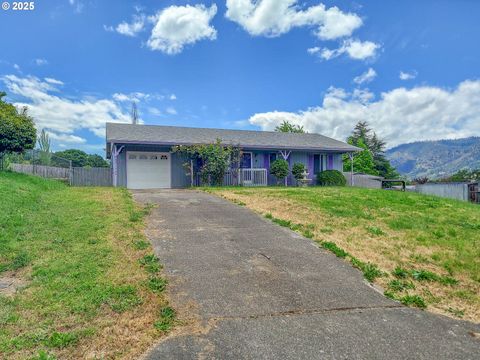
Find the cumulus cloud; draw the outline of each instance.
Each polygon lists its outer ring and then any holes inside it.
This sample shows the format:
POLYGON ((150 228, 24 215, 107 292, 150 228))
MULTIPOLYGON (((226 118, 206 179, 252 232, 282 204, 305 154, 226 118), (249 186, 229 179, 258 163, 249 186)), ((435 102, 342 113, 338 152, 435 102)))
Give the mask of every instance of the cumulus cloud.
POLYGON ((90 99, 74 100, 54 95, 58 91, 57 87, 60 81, 50 78, 50 81, 40 79, 32 76, 24 77, 19 77, 15 75, 5 75, 1 79, 10 93, 24 100, 14 103, 19 107, 27 106, 30 115, 34 118, 37 128, 47 128, 54 134, 52 138, 56 137, 63 142, 81 142, 80 138, 72 134, 76 131, 86 129, 100 137, 105 137, 105 122, 111 122, 130 123, 130 117, 128 113, 123 111, 117 102, 109 99, 90 99))
POLYGON ((64 85, 64 83, 62 81, 52 78, 47 77, 43 79, 45 80, 45 81, 50 84, 57 85, 64 85))
POLYGON ((45 59, 41 58, 38 58, 34 60, 34 62, 37 66, 41 66, 49 64, 47 63, 49 62, 45 59))
POLYGON ((169 114, 172 115, 176 115, 177 113, 176 109, 172 107, 168 107, 165 111, 169 114))
POLYGON ((416 71, 412 72, 406 72, 400 71, 399 78, 401 80, 411 80, 416 78, 417 74, 417 72, 416 71))
POLYGON ((365 41, 363 42, 359 40, 348 39, 343 41, 342 45, 336 49, 323 48, 323 49, 317 47, 311 48, 307 50, 310 54, 315 55, 315 54, 325 60, 329 60, 340 56, 344 54, 348 55, 352 59, 359 60, 363 60, 374 57, 377 51, 380 47, 380 45, 370 41, 365 41))
POLYGON ((170 55, 177 54, 183 51, 184 47, 187 45, 193 44, 201 40, 212 40, 216 39, 217 31, 210 23, 217 12, 217 8, 215 4, 208 8, 204 4, 200 4, 193 6, 189 5, 183 6, 171 6, 164 9, 151 19, 155 24, 150 37, 147 42, 147 46, 153 50, 158 50, 170 55))
POLYGON ((119 102, 138 102, 142 100, 149 100, 152 96, 148 94, 141 92, 133 92, 128 94, 122 93, 114 93, 112 97, 113 97, 113 99, 119 102))
POLYGON ((353 80, 355 83, 360 85, 361 84, 371 82, 377 75, 376 71, 372 68, 369 68, 367 71, 356 77, 353 80))
POLYGON ((68 0, 69 3, 73 8, 76 13, 81 13, 84 7, 84 5, 82 1, 78 0, 68 0))
POLYGON ((330 40, 351 35, 354 31, 362 25, 362 20, 357 14, 342 12, 338 7, 331 7, 327 9, 324 4, 320 4, 306 8, 301 7, 296 0, 227 0, 226 4, 227 8, 226 17, 232 21, 237 23, 250 34, 254 36, 261 36, 274 37, 286 33, 296 27, 311 27, 315 28, 315 35, 322 40, 330 40))
POLYGON ((253 115, 249 120, 250 124, 259 126, 265 130, 272 130, 284 120, 303 126, 308 132, 316 132, 342 140, 345 140, 359 120, 368 121, 379 135, 387 140, 387 146, 392 147, 402 143, 423 140, 435 140, 447 138, 459 138, 471 136, 478 136, 480 132, 480 80, 465 80, 454 89, 445 89, 437 87, 426 86, 411 88, 397 88, 381 94, 378 100, 373 100, 373 94, 366 92, 349 93, 342 89, 330 88, 324 97, 322 105, 294 113, 275 111, 253 115))
POLYGON ((67 134, 58 134, 52 131, 47 131, 49 137, 53 140, 69 143, 76 144, 82 144, 86 143, 86 139, 83 138, 75 135, 67 134))
MULTIPOLYGON (((114 30, 120 34, 131 37, 135 37, 139 33, 144 30, 145 24, 145 16, 142 14, 134 14, 131 22, 129 23, 124 21, 116 26, 114 30)), ((104 26, 105 30, 112 31, 113 29, 112 27, 104 26)))

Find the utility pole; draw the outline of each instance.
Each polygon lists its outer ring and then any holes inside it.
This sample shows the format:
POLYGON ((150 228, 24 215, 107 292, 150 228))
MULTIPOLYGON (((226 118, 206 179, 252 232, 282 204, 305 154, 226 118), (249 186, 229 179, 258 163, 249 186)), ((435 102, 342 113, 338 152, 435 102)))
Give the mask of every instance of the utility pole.
POLYGON ((137 125, 138 123, 138 113, 137 106, 135 101, 132 102, 131 118, 132 124, 137 125))

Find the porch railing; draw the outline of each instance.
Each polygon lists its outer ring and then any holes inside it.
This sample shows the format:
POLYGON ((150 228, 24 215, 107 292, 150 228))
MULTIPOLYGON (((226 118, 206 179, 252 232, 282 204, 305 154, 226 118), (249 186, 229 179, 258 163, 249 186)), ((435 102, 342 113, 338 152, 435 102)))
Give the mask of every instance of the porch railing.
MULTIPOLYGON (((267 186, 268 182, 268 176, 267 169, 261 168, 249 168, 247 169, 240 169, 236 171, 227 171, 224 176, 223 186, 267 186)), ((195 179, 195 186, 200 186, 204 185, 198 173, 195 179)))

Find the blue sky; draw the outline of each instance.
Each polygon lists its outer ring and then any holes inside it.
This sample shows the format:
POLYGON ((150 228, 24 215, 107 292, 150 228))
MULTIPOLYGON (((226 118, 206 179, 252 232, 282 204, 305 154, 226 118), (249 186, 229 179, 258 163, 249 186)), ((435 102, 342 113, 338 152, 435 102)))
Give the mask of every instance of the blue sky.
POLYGON ((5 90, 9 100, 20 106, 27 105, 39 128, 45 128, 50 132, 55 149, 78 148, 103 154, 105 121, 128 122, 131 102, 136 100, 143 123, 151 124, 272 130, 282 119, 301 124, 310 132, 318 132, 343 140, 358 120, 367 120, 390 146, 417 140, 466 137, 480 134, 480 22, 480 2, 474 0, 436 1, 301 1, 289 0, 147 1, 51 0, 35 1, 34 11, 0 10, 0 31, 3 35, 0 56, 0 89, 5 90))

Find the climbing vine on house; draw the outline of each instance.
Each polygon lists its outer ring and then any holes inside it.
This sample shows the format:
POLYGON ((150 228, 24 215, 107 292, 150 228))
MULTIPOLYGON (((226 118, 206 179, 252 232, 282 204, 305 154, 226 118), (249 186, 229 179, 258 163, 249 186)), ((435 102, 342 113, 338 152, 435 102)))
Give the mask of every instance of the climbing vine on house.
POLYGON ((194 145, 178 145, 173 147, 172 151, 181 155, 185 161, 183 165, 187 172, 187 175, 193 174, 195 176, 199 173, 202 185, 221 186, 226 172, 230 168, 235 177, 240 166, 241 150, 238 146, 228 145, 222 145, 221 139, 217 139, 215 143, 194 145))

